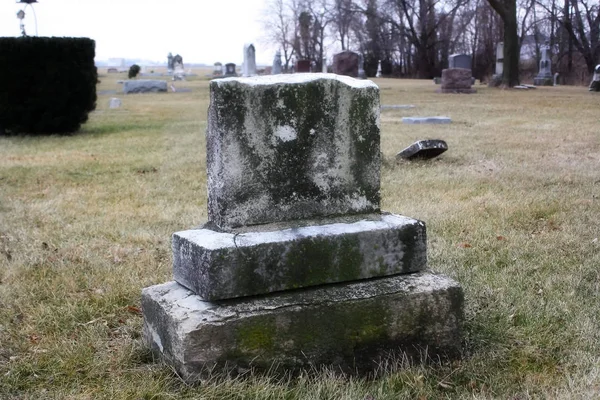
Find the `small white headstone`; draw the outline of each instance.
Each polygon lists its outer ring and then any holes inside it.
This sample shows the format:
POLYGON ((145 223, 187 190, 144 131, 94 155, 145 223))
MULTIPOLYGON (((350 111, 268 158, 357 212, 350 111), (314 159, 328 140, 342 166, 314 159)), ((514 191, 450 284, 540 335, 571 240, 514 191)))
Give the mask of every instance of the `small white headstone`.
POLYGON ((120 107, 122 103, 120 99, 118 98, 111 98, 109 102, 109 108, 111 109, 120 108, 120 107))
POLYGON ((248 77, 257 75, 256 69, 255 52, 255 48, 253 44, 249 44, 244 46, 244 52, 243 75, 244 77, 248 77))

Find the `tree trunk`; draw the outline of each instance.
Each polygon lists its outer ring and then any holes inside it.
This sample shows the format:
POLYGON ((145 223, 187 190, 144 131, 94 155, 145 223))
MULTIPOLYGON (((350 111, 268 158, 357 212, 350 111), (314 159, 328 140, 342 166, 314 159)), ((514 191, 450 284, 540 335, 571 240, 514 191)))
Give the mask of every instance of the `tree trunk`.
POLYGON ((503 75, 503 85, 510 87, 519 85, 519 50, 518 25, 516 15, 516 1, 508 1, 511 10, 508 12, 503 20, 504 24, 504 52, 503 75))
POLYGON ((517 10, 516 0, 487 0, 491 6, 498 14, 503 21, 504 33, 504 51, 503 74, 502 85, 509 87, 519 85, 519 42, 518 33, 517 10))

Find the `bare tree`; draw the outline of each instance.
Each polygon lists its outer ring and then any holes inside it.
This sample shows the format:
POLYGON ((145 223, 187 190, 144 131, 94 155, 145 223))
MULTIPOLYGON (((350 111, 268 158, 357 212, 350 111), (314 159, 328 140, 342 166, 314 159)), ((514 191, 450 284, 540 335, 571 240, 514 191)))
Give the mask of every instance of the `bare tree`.
POLYGON ((504 33, 504 52, 503 73, 502 82, 503 86, 511 87, 519 85, 519 56, 520 46, 518 32, 517 9, 516 0, 487 0, 490 5, 498 14, 503 21, 504 33))
POLYGON ((284 70, 287 71, 289 69, 291 60, 294 56, 295 27, 296 23, 294 18, 296 5, 295 1, 283 0, 269 0, 264 11, 264 27, 267 34, 267 41, 272 44, 278 46, 283 53, 284 61, 284 70))

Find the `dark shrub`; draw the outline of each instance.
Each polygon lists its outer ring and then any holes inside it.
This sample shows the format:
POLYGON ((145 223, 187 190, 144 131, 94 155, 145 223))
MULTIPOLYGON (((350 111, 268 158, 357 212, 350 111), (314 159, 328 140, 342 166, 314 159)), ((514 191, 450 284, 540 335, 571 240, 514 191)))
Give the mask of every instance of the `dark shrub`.
POLYGON ((128 72, 128 78, 131 79, 136 77, 140 71, 140 66, 136 64, 133 64, 130 68, 128 72))
POLYGON ((81 124, 87 121, 89 112, 95 109, 97 98, 96 94, 97 72, 94 62, 95 50, 95 42, 88 38, 28 37, 0 37, 0 134, 4 131, 8 133, 70 133, 78 130, 81 124))

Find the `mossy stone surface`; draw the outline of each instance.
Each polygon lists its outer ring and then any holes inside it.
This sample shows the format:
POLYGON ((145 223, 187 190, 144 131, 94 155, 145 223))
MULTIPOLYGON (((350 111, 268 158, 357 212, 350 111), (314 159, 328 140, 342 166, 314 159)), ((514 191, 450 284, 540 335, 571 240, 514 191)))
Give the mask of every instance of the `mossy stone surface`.
POLYGON ((208 229, 201 229, 178 232, 173 235, 173 268, 175 280, 206 300, 220 300, 338 282, 350 281, 423 270, 426 266, 426 228, 423 222, 407 217, 391 214, 384 214, 373 220, 361 220, 351 223, 338 223, 298 227, 273 231, 219 232, 208 229))
POLYGON ((144 316, 144 339, 151 348, 175 367, 185 380, 198 380, 202 371, 217 366, 271 368, 274 364, 286 370, 323 365, 332 365, 347 371, 367 372, 377 368, 379 362, 388 355, 403 352, 410 356, 418 357, 425 347, 430 358, 460 356, 463 318, 463 293, 459 285, 448 278, 426 272, 377 279, 226 301, 206 302, 175 282, 145 288, 142 294, 142 305, 144 316))
POLYGON ((215 79, 210 85, 211 99, 208 116, 207 143, 208 200, 209 220, 221 228, 226 228, 329 216, 378 212, 380 208, 380 170, 379 89, 374 83, 330 74, 296 74, 265 77, 215 79))

